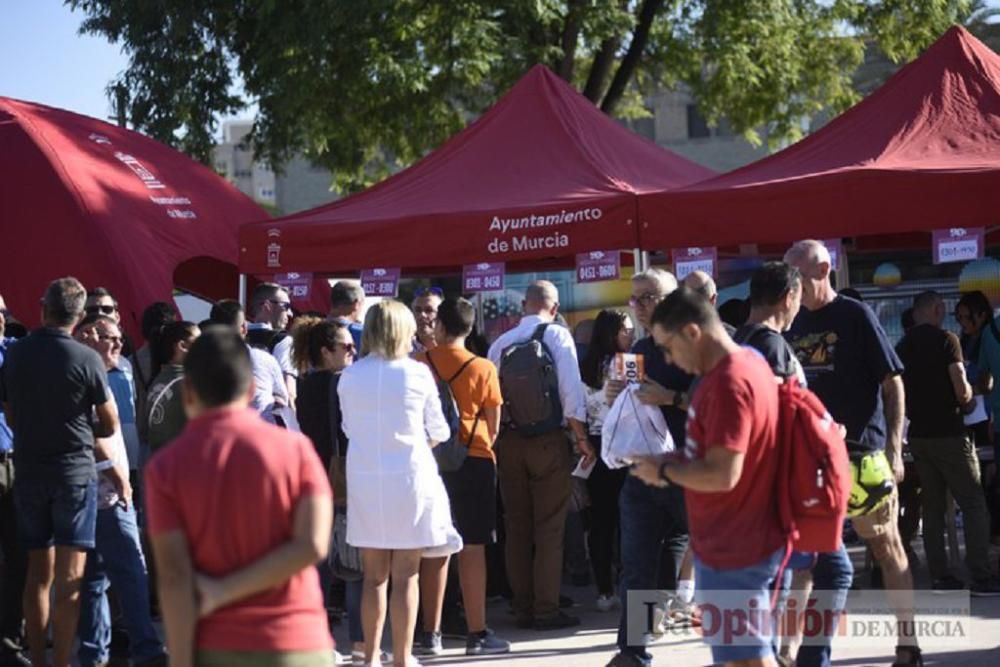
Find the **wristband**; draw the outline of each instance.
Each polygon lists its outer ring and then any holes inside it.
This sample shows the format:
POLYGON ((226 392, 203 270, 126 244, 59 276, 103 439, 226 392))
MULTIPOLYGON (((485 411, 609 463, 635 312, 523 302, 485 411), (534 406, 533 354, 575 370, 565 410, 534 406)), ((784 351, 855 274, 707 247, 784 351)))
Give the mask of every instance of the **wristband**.
POLYGON ((671 483, 670 479, 666 476, 666 471, 669 465, 668 461, 660 464, 658 474, 659 479, 669 486, 671 483))
POLYGON ((680 391, 675 391, 673 399, 671 403, 671 407, 680 408, 681 404, 682 404, 685 397, 684 393, 680 391))

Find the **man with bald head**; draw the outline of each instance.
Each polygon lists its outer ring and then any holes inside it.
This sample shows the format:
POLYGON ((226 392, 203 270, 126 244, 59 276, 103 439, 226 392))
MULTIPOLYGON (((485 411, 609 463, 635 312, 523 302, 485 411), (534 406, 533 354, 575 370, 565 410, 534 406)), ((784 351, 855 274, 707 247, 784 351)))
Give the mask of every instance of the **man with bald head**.
MULTIPOLYGON (((802 280, 802 309, 786 336, 805 372, 810 389, 818 395, 837 422, 846 426, 849 452, 855 465, 877 464, 885 456, 892 471, 886 484, 897 484, 903 480, 902 437, 904 409, 903 365, 874 314, 866 305, 837 293, 830 282, 831 258, 826 247, 819 241, 807 240, 796 243, 785 255, 785 261, 800 272, 802 280)), ((912 573, 897 526, 898 492, 893 488, 891 494, 867 513, 852 517, 855 530, 867 542, 882 570, 890 602, 897 610, 899 645, 896 651, 898 664, 914 664, 920 655, 912 623, 913 591, 912 573)), ((829 578, 841 579, 844 574, 830 571, 832 554, 820 554, 814 573, 815 589, 841 589, 843 582, 830 583, 829 578)))
POLYGON ((563 558, 563 539, 571 489, 571 469, 570 450, 563 429, 557 424, 550 431, 530 436, 520 431, 511 416, 509 406, 525 399, 510 390, 517 383, 505 374, 505 362, 520 344, 539 339, 555 367, 558 387, 558 406, 586 465, 592 465, 595 458, 584 427, 586 419, 585 397, 573 337, 568 328, 552 325, 560 307, 558 291, 550 281, 537 281, 527 288, 522 306, 524 315, 517 326, 499 337, 490 348, 488 357, 499 369, 505 410, 497 445, 498 473, 505 513, 507 567, 513 596, 512 604, 517 624, 539 630, 559 629, 579 625, 580 619, 559 611, 559 595, 563 558))
POLYGON ((712 276, 703 271, 697 270, 688 274, 682 281, 683 286, 688 288, 702 295, 715 307, 717 304, 718 292, 716 283, 712 276))

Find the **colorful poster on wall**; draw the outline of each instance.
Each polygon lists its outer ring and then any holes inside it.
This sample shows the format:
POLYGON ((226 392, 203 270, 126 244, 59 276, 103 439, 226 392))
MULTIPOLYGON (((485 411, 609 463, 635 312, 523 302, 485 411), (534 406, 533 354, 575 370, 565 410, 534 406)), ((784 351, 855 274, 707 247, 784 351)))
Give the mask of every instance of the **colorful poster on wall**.
POLYGON ((305 300, 309 298, 313 277, 313 273, 304 273, 288 272, 290 273, 275 274, 274 281, 288 290, 290 297, 293 301, 301 300, 305 300))
POLYGON ((505 264, 501 262, 484 263, 469 264, 463 267, 462 289, 463 293, 471 293, 504 290, 505 264))
POLYGON ((378 297, 395 298, 398 294, 398 289, 401 272, 401 268, 373 268, 361 272, 360 280, 365 294, 369 296, 378 297))
POLYGON ((934 264, 971 261, 984 258, 985 230, 981 227, 975 228, 953 228, 941 230, 936 230, 932 232, 934 264))
POLYGON ((696 271, 702 271, 716 278, 717 262, 717 247, 689 247, 689 248, 672 249, 672 259, 674 266, 674 271, 678 280, 682 280, 688 275, 696 271))
POLYGON ((576 255, 576 277, 578 283, 596 282, 620 279, 620 251, 594 251, 576 255))

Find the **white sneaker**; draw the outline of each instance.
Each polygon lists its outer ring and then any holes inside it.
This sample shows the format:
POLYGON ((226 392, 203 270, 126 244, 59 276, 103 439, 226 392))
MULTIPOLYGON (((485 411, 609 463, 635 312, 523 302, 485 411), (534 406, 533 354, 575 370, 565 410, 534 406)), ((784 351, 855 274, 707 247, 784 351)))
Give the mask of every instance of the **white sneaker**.
POLYGON ((617 595, 600 595, 596 601, 596 607, 598 611, 606 613, 614 610, 620 607, 620 601, 617 595))

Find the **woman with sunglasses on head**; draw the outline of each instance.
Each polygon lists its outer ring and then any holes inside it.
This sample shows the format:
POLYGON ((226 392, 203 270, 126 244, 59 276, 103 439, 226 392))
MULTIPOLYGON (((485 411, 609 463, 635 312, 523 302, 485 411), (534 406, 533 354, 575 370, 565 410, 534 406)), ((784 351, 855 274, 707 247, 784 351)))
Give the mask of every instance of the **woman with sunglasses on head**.
MULTIPOLYGON (((589 521, 588 546, 599 595, 596 605, 601 612, 610 611, 620 604, 615 592, 615 578, 613 574, 614 545, 618 543, 618 498, 627 470, 609 470, 599 455, 587 480, 591 503, 589 521)), ((609 370, 616 354, 628 352, 633 344, 634 328, 631 318, 625 312, 602 309, 594 322, 591 340, 586 353, 579 363, 586 396, 588 435, 595 452, 601 452, 601 434, 604 420, 610 408, 604 392, 609 370)))
MULTIPOLYGON (((301 431, 311 439, 322 462, 330 474, 336 512, 344 512, 346 507, 345 469, 344 463, 349 442, 343 431, 337 388, 341 372, 352 364, 357 354, 354 341, 348 328, 339 322, 316 317, 299 317, 291 329, 292 345, 292 361, 299 376, 296 409, 301 431)), ((345 586, 345 605, 348 621, 348 631, 354 658, 363 660, 363 632, 361 620, 362 581, 346 581, 345 586)), ((330 607, 332 576, 329 566, 324 562, 317 565, 325 606, 330 607)))

